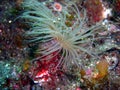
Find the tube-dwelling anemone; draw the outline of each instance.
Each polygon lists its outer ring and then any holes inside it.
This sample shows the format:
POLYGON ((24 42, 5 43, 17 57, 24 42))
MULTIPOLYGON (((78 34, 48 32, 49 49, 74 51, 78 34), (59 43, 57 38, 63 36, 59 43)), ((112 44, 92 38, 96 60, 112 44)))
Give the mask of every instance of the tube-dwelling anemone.
MULTIPOLYGON (((24 6, 26 11, 23 13, 22 18, 24 18, 30 22, 28 22, 31 26, 31 28, 26 34, 27 37, 32 37, 30 41, 29 39, 29 42, 34 43, 42 43, 42 44, 50 42, 48 46, 44 46, 44 47, 40 49, 40 53, 43 55, 37 58, 38 59, 42 60, 44 56, 46 56, 56 51, 59 53, 57 54, 61 54, 61 57, 58 65, 62 64, 69 65, 72 63, 79 65, 81 55, 83 55, 80 53, 86 53, 94 57, 95 56, 95 52, 90 49, 90 44, 94 39, 95 41, 94 35, 103 30, 101 24, 101 22, 96 24, 97 25, 89 26, 87 24, 87 19, 86 12, 84 9, 80 11, 79 10, 75 3, 71 2, 63 7, 61 12, 53 11, 53 9, 50 9, 43 4, 44 3, 39 2, 36 0, 29 0, 28 2, 24 2, 23 5, 24 6), (75 16, 71 22, 67 17, 73 15, 75 16), (73 24, 70 26, 69 27, 66 23, 66 21, 68 21, 73 24), (81 16, 82 14, 82 18, 81 16)), ((55 56, 54 54, 53 56, 55 56)), ((49 58, 48 59, 49 61, 49 58)))

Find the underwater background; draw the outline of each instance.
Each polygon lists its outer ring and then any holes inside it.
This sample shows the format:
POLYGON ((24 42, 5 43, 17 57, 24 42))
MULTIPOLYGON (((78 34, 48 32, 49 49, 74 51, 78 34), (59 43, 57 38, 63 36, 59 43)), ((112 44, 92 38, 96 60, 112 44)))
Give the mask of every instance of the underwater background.
POLYGON ((120 90, 120 0, 0 0, 0 90, 120 90))

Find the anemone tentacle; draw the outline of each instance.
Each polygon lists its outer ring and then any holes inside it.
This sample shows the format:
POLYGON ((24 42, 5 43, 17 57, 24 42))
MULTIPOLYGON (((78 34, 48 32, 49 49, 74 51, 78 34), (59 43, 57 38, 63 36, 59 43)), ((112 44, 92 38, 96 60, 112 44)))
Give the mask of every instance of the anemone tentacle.
POLYGON ((26 2, 22 4, 25 8, 25 14, 24 12, 22 18, 24 18, 28 20, 31 25, 31 28, 26 34, 27 37, 31 36, 32 37, 30 41, 30 42, 34 42, 38 43, 42 42, 43 43, 47 43, 52 41, 55 43, 50 43, 50 45, 44 48, 40 49, 40 53, 43 55, 38 59, 42 59, 42 57, 46 56, 56 51, 59 53, 57 54, 61 54, 61 57, 58 65, 61 65, 61 63, 67 64, 72 63, 74 63, 79 66, 78 64, 82 52, 86 53, 94 57, 95 55, 94 51, 90 51, 89 46, 90 48, 89 43, 93 41, 94 39, 94 35, 103 30, 104 30, 103 25, 102 27, 101 22, 97 23, 96 25, 90 26, 87 25, 87 18, 85 9, 81 11, 80 11, 75 3, 71 3, 61 9, 64 9, 60 12, 56 12, 54 13, 52 9, 50 9, 42 3, 36 0, 29 0, 26 4, 26 2), (67 15, 71 15, 71 13, 74 13, 74 18, 76 18, 72 21, 70 22, 73 22, 71 26, 70 27, 66 25, 67 17, 67 15), (83 16, 83 17, 80 16, 82 12, 83 16))

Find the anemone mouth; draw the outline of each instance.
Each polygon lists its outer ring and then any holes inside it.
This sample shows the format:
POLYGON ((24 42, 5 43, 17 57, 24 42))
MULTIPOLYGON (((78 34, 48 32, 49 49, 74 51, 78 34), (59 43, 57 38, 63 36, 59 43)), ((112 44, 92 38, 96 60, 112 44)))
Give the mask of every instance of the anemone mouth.
POLYGON ((72 49, 72 42, 68 39, 70 38, 60 33, 57 33, 53 35, 54 38, 56 42, 58 42, 60 46, 64 49, 68 50, 68 51, 72 49))

